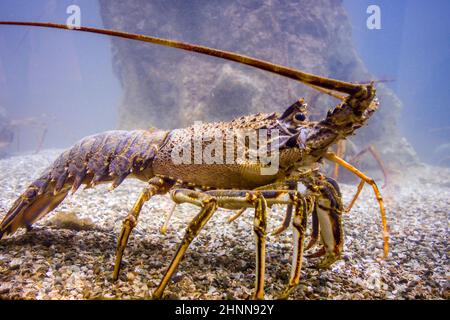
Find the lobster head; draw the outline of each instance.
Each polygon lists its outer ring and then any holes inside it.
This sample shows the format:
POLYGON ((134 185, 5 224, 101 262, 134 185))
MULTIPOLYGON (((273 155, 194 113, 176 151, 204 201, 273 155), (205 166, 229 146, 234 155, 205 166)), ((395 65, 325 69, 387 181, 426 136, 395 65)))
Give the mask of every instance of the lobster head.
POLYGON ((342 100, 334 109, 329 110, 326 116, 323 120, 315 122, 308 120, 307 105, 303 98, 288 107, 278 119, 279 130, 281 131, 280 138, 280 147, 296 147, 302 149, 306 152, 319 155, 327 151, 328 147, 341 140, 351 135, 358 129, 364 125, 377 109, 379 104, 375 96, 375 89, 372 83, 367 85, 360 85, 358 90, 346 96, 340 96, 329 91, 320 90, 342 100))

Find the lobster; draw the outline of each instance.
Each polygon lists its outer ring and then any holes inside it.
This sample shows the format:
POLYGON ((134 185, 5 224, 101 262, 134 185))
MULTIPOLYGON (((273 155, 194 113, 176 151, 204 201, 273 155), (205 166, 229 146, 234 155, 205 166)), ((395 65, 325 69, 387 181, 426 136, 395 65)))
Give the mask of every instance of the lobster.
MULTIPOLYGON (((31 229, 32 224, 56 208, 70 192, 75 193, 82 184, 91 187, 101 183, 111 183, 111 188, 117 188, 127 177, 134 177, 147 183, 123 223, 117 245, 113 279, 118 279, 123 254, 131 232, 136 225, 143 205, 155 195, 169 194, 176 204, 189 203, 201 209, 188 225, 184 236, 153 297, 160 298, 189 246, 218 208, 240 210, 231 220, 236 218, 247 208, 254 208, 253 229, 256 241, 256 272, 253 299, 264 299, 265 243, 267 220, 267 209, 276 204, 286 205, 287 209, 283 224, 275 233, 280 233, 292 225, 294 245, 290 279, 281 297, 287 297, 299 282, 304 252, 320 239, 323 248, 313 256, 325 256, 317 266, 324 268, 329 266, 341 257, 344 240, 342 214, 345 210, 338 184, 320 171, 321 160, 327 159, 351 171, 361 179, 353 204, 365 182, 372 187, 378 201, 382 220, 385 257, 388 253, 388 235, 383 201, 376 182, 330 151, 330 147, 349 136, 365 124, 378 108, 374 83, 356 84, 318 76, 234 53, 176 41, 129 33, 86 27, 71 27, 59 24, 28 22, 0 22, 3 25, 27 25, 98 33, 164 45, 230 60, 294 79, 334 96, 339 96, 342 101, 320 121, 309 121, 306 102, 301 99, 290 106, 281 114, 276 113, 247 115, 228 122, 206 123, 168 131, 156 129, 126 131, 114 130, 86 137, 64 152, 25 191, 13 204, 0 225, 0 238, 12 234, 19 228, 31 229), (222 140, 218 142, 232 157, 233 162, 197 162, 191 149, 186 149, 187 162, 173 161, 179 150, 197 143, 202 148, 212 147, 209 142, 197 136, 231 133, 238 135, 231 139, 231 144, 222 140), (268 140, 259 140, 258 145, 277 160, 277 170, 262 171, 274 164, 260 157, 251 157, 255 150, 244 135, 253 133, 259 137, 266 132, 268 140), (312 217, 311 239, 308 245, 304 245, 308 216, 312 217), (239 152, 243 152, 244 157, 235 157, 239 152)), ((223 160, 223 154, 213 154, 223 160)))

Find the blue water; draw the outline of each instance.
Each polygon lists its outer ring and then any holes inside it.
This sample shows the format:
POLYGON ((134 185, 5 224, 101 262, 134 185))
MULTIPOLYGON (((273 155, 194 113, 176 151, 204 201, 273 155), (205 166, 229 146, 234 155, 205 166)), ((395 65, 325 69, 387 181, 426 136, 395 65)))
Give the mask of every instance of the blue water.
POLYGON ((345 0, 344 5, 347 9, 352 21, 354 42, 364 62, 370 71, 376 78, 394 80, 386 84, 397 94, 403 104, 403 109, 398 123, 402 131, 419 154, 421 158, 427 161, 436 163, 444 155, 436 150, 439 146, 450 143, 450 93, 448 80, 450 72, 450 20, 447 16, 450 12, 450 1, 446 0, 427 1, 423 0, 379 0, 375 1, 361 0, 345 0), (379 6, 381 11, 381 30, 369 30, 366 26, 367 15, 366 10, 371 3, 379 6))
MULTIPOLYGON (((43 28, 4 26, 0 27, 0 81, 2 89, 0 93, 0 105, 7 109, 10 118, 17 119, 31 116, 40 118, 44 113, 54 118, 51 122, 45 143, 46 147, 66 147, 85 135, 114 128, 117 121, 117 109, 122 91, 119 82, 113 73, 111 59, 112 59, 110 39, 104 36, 92 34, 78 34, 61 30, 57 31, 43 28)), ((82 9, 82 24, 92 26, 103 27, 97 1, 86 0, 82 1, 63 0, 53 1, 45 1, 1 0, 0 5, 0 20, 50 21, 64 24, 67 18, 66 9, 70 4, 78 4, 82 9)), ((22 129, 21 148, 34 148, 39 130, 35 128, 31 128, 26 132, 22 129)))
MULTIPOLYGON (((117 122, 117 108, 121 100, 122 90, 112 68, 110 40, 102 35, 81 34, 43 29, 38 31, 25 27, 1 26, 0 34, 0 106, 6 108, 11 118, 18 119, 31 116, 40 117, 44 114, 50 115, 52 119, 45 146, 63 147, 88 134, 114 128, 117 122)), ((427 1, 423 0, 343 0, 352 22, 355 46, 369 70, 379 80, 393 80, 388 83, 403 103, 403 109, 398 124, 402 132, 418 152, 422 159, 431 162, 435 162, 443 155, 435 151, 438 147, 450 142, 450 117, 448 76, 450 72, 450 19, 446 18, 450 10, 450 0, 427 1), (366 10, 370 4, 379 5, 381 12, 381 30, 369 30, 366 26, 367 15, 366 10)), ((76 4, 82 8, 82 25, 102 27, 98 3, 92 0, 43 0, 35 1, 13 0, 0 0, 0 20, 19 20, 65 22, 67 5, 76 4)), ((22 148, 34 148, 39 129, 22 130, 22 148)))

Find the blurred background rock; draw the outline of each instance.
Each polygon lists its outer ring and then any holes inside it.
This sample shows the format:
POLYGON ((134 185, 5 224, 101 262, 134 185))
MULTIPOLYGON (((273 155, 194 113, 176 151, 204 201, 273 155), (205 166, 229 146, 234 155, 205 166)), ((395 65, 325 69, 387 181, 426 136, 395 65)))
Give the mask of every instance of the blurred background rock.
MULTIPOLYGON (((235 0, 231 1, 186 1, 176 0, 111 2, 106 0, 100 0, 101 15, 106 28, 114 29, 180 40, 244 54, 320 75, 353 82, 366 82, 377 79, 370 74, 356 51, 352 41, 352 25, 340 0, 264 1, 235 0)), ((124 89, 124 95, 119 107, 119 127, 127 129, 152 126, 170 129, 190 125, 195 120, 209 121, 228 120, 241 115, 260 112, 282 111, 300 97, 305 97, 309 105, 311 117, 317 119, 324 117, 327 110, 337 104, 337 100, 288 79, 238 64, 186 52, 118 39, 112 39, 114 69, 124 89)), ((416 163, 416 154, 399 132, 397 122, 402 104, 392 91, 380 82, 377 86, 381 107, 366 128, 359 130, 353 140, 361 149, 370 144, 375 145, 381 152, 383 159, 393 166, 416 163)))

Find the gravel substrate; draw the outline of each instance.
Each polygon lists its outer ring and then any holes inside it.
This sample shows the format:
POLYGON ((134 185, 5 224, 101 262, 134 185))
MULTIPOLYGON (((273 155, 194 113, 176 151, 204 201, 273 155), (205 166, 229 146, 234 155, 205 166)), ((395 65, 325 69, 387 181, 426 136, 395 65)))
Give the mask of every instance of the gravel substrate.
MULTIPOLYGON (((190 219, 198 212, 197 208, 187 204, 178 206, 165 236, 158 232, 171 205, 170 199, 165 196, 154 198, 145 205, 138 224, 131 236, 124 258, 124 265, 118 283, 111 282, 117 236, 120 232, 122 220, 136 199, 144 183, 129 179, 113 192, 107 192, 108 185, 78 192, 66 200, 51 214, 37 223, 32 231, 26 233, 21 230, 11 237, 0 241, 0 299, 90 299, 101 298, 136 299, 149 298, 165 271, 190 219), (76 223, 64 223, 61 217, 73 218, 76 223)), ((449 299, 448 224, 450 201, 450 170, 441 168, 421 167, 414 170, 414 174, 395 181, 383 194, 387 203, 390 234, 390 254, 386 260, 382 259, 382 241, 378 208, 370 188, 366 186, 352 211, 344 217, 345 243, 343 258, 326 271, 313 268, 317 260, 305 258, 301 282, 291 295, 291 299, 449 299)), ((252 228, 252 214, 249 209, 241 218, 231 224, 226 221, 232 213, 226 210, 219 210, 192 244, 165 292, 165 299, 248 299, 254 284, 254 240, 252 228)), ((28 155, 0 160, 0 216, 4 215, 17 197, 26 187, 59 154, 60 150, 46 150, 37 155, 28 155)), ((291 234, 289 230, 278 236, 268 235, 267 244, 266 299, 275 299, 284 288, 289 278, 292 249, 291 234)), ((269 230, 275 228, 282 220, 284 208, 272 208, 269 218, 269 230)), ((341 184, 345 204, 349 201, 357 186, 341 184)))

